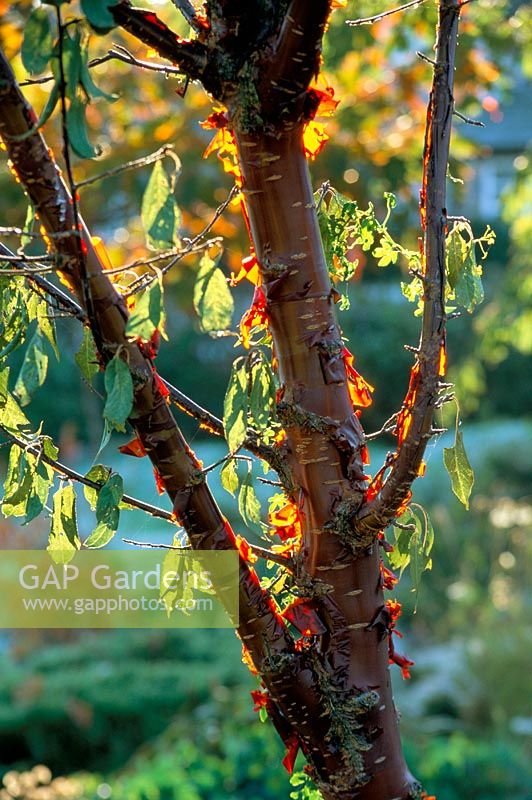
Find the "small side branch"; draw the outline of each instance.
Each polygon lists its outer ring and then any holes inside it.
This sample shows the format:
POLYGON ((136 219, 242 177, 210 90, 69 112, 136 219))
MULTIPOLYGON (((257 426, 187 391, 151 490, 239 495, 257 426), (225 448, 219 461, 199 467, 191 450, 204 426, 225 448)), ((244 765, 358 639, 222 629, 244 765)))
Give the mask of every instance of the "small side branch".
POLYGON ((380 13, 369 17, 352 20, 347 20, 346 24, 353 27, 356 26, 372 24, 381 20, 387 17, 401 12, 420 5, 427 0, 410 0, 412 1, 403 5, 380 13))
MULTIPOLYGON (((0 275, 19 275, 29 280, 40 291, 52 297, 64 311, 87 325, 88 318, 83 308, 71 297, 50 281, 41 275, 42 269, 38 267, 36 272, 28 269, 23 258, 17 260, 19 268, 11 270, 1 270, 0 275)), ((197 403, 168 381, 161 377, 164 384, 169 391, 171 400, 180 410, 198 421, 202 429, 217 436, 224 437, 223 421, 197 403)), ((245 441, 243 446, 250 452, 270 464, 274 471, 278 471, 282 458, 273 448, 260 444, 254 438, 245 441)), ((4 245, 0 242, 0 260, 13 258, 14 254, 4 245)), ((275 482, 274 485, 282 486, 282 483, 275 482)))
POLYGON ((446 193, 446 181, 454 104, 453 94, 455 58, 460 8, 459 0, 439 0, 439 15, 436 46, 436 62, 428 107, 423 160, 423 178, 420 203, 420 213, 423 232, 423 266, 424 304, 420 342, 411 376, 409 390, 398 418, 396 429, 399 443, 389 476, 377 498, 362 507, 357 524, 361 531, 380 531, 392 520, 407 497, 412 483, 418 474, 427 443, 436 432, 433 427, 433 415, 438 402, 444 369, 446 315, 445 310, 446 258, 445 244, 447 228, 446 193))
MULTIPOLYGON (((62 477, 67 478, 94 489, 99 492, 103 487, 104 483, 99 483, 87 478, 83 475, 57 460, 50 458, 43 452, 38 443, 33 442, 15 435, 0 423, 0 428, 2 435, 25 451, 39 457, 41 461, 47 464, 62 477)), ((122 497, 122 501, 133 508, 141 510, 149 514, 154 517, 166 520, 175 524, 175 518, 170 512, 131 496, 124 494, 122 497)))
POLYGON ((472 119, 472 118, 467 116, 456 110, 454 110, 453 113, 454 115, 466 123, 473 126, 480 127, 486 127, 482 121, 472 119))
POLYGON ((192 29, 199 33, 205 29, 203 21, 198 16, 195 9, 190 0, 172 0, 173 3, 188 23, 192 29))
POLYGON ((83 180, 76 184, 77 189, 94 183, 107 178, 112 177, 125 171, 149 165, 163 159, 175 150, 172 144, 165 144, 155 152, 143 157, 129 161, 116 167, 83 180))
POLYGON ((198 41, 191 41, 183 40, 162 22, 153 12, 142 9, 132 7, 128 0, 123 0, 109 9, 116 23, 171 62, 179 67, 182 72, 192 79, 199 79, 203 76, 207 63, 207 49, 198 41))

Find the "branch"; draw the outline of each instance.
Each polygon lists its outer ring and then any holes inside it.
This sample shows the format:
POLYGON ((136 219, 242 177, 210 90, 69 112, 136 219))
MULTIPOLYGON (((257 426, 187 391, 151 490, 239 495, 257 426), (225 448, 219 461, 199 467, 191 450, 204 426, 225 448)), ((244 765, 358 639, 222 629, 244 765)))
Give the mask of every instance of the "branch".
POLYGON ((399 442, 389 476, 377 498, 361 508, 356 530, 379 532, 393 520, 398 510, 408 496, 411 484, 417 477, 427 443, 436 432, 433 428, 433 415, 442 386, 445 345, 445 268, 445 242, 447 226, 446 195, 446 180, 454 103, 453 94, 455 57, 460 9, 459 0, 439 0, 439 15, 436 45, 436 62, 427 112, 420 207, 420 213, 424 235, 423 252, 424 301, 421 336, 415 363, 411 373, 409 390, 398 418, 396 429, 399 442))
MULTIPOLYGON (((103 488, 104 484, 91 480, 69 467, 56 460, 49 457, 42 451, 38 444, 34 444, 29 440, 18 437, 0 423, 0 429, 3 435, 16 444, 22 449, 38 457, 52 468, 59 474, 70 479, 99 491, 103 488)), ((144 511, 152 516, 166 520, 175 524, 175 518, 170 512, 131 496, 125 494, 121 497, 123 502, 132 507, 144 511)))
POLYGON ((267 113, 279 114, 290 105, 294 107, 293 117, 303 112, 302 103, 311 80, 319 70, 322 38, 331 8, 331 0, 292 0, 285 15, 275 48, 275 53, 271 60, 271 67, 266 71, 264 93, 260 93, 262 100, 262 109, 267 113))
POLYGON ((124 47, 120 45, 115 45, 116 49, 111 49, 108 54, 112 58, 145 70, 159 72, 164 74, 168 77, 169 75, 182 76, 185 74, 182 68, 153 62, 139 59, 134 56, 124 47))
POLYGON ((197 40, 193 41, 183 40, 162 22, 153 12, 132 7, 129 0, 124 0, 109 9, 116 23, 147 45, 156 51, 162 56, 178 66, 183 73, 192 79, 201 79, 207 65, 207 48, 197 40))
MULTIPOLYGON (((123 299, 103 271, 103 267, 86 228, 80 218, 80 230, 94 310, 92 325, 97 326, 101 343, 100 355, 105 364, 117 351, 126 358, 134 378, 135 390, 131 422, 155 467, 172 502, 176 521, 184 527, 194 548, 214 550, 238 549, 235 535, 220 511, 200 470, 201 466, 182 435, 160 390, 153 362, 126 335, 128 312, 123 299)), ((71 198, 40 132, 30 132, 34 126, 35 114, 22 95, 8 62, 0 51, 0 133, 16 174, 32 203, 46 232, 70 231, 74 223, 71 198)), ((259 579, 240 555, 239 580, 240 615, 238 629, 258 670, 265 670, 273 651, 293 652, 293 641, 269 594, 261 588, 259 579)), ((83 298, 82 280, 77 254, 76 237, 50 240, 55 249, 67 259, 64 271, 78 298, 83 298)))
MULTIPOLYGON (((293 568, 292 560, 278 553, 273 552, 267 549, 248 542, 248 547, 256 556, 265 560, 277 563, 290 570, 294 569, 293 568)), ((156 543, 146 542, 125 538, 121 539, 125 543, 134 545, 141 548, 152 549, 159 549, 183 551, 189 549, 188 547, 171 545, 164 543, 156 543)))
POLYGON ((427 0, 410 0, 412 1, 403 5, 383 12, 369 17, 352 20, 347 20, 346 23, 349 26, 357 26, 361 25, 372 24, 382 19, 416 6, 420 5, 427 0))
MULTIPOLYGON (((70 315, 75 317, 85 324, 88 324, 88 317, 81 305, 50 281, 40 275, 41 269, 37 272, 29 271, 24 266, 24 261, 21 257, 19 269, 0 271, 0 275, 19 275, 29 279, 37 287, 54 298, 70 315)), ((199 422, 201 428, 217 436, 224 437, 224 429, 223 422, 211 412, 201 406, 168 381, 161 377, 162 381, 170 393, 171 400, 179 409, 199 422)), ((275 449, 262 444, 257 444, 256 437, 244 441, 243 447, 269 464, 275 472, 279 472, 284 479, 284 483, 274 483, 287 489, 291 490, 291 482, 288 478, 288 468, 284 463, 283 455, 275 449)), ((10 250, 0 242, 0 254, 2 260, 13 256, 10 250)), ((109 270, 101 270, 105 274, 109 274, 109 270)))
POLYGON ((156 151, 146 156, 135 159, 88 178, 76 183, 76 188, 78 189, 96 182, 116 175, 128 170, 149 165, 163 159, 175 150, 173 144, 165 144, 156 151))
MULTIPOLYGON (((168 264, 162 270, 163 274, 167 272, 181 257, 193 251, 196 246, 210 231, 240 190, 238 186, 234 185, 231 189, 227 197, 218 207, 215 211, 213 216, 207 224, 193 239, 189 240, 184 249, 168 264)), ((151 279, 147 281, 144 276, 141 276, 130 285, 128 294, 135 294, 151 282, 151 279)), ((136 263, 149 263, 140 261, 136 263)))
MULTIPOLYGON (((67 310, 70 315, 75 317, 84 323, 87 322, 87 317, 82 307, 68 295, 50 281, 38 274, 33 274, 24 269, 24 262, 22 262, 19 271, 15 274, 20 274, 24 277, 28 278, 32 284, 52 297, 67 310)), ((0 256, 3 259, 12 255, 11 251, 0 242, 0 256)), ((4 270, 0 274, 5 275, 4 270)), ((11 272, 15 273, 15 269, 11 272)))
MULTIPOLYGON (((113 59, 121 61, 147 70, 160 72, 166 75, 184 75, 181 69, 164 64, 159 64, 149 61, 145 61, 137 59, 124 47, 120 45, 115 45, 116 49, 110 49, 106 55, 92 60, 88 63, 88 67, 92 68, 113 59)), ((39 78, 30 79, 20 82, 19 86, 24 87, 29 85, 44 84, 55 80, 54 75, 49 74, 39 78)))
POLYGON ((480 127, 485 127, 485 124, 481 121, 471 118, 456 110, 453 110, 453 114, 460 119, 466 123, 473 126, 480 127))
POLYGON ((181 13, 192 29, 199 33, 205 30, 205 24, 198 16, 195 9, 190 0, 172 0, 173 3, 181 13))

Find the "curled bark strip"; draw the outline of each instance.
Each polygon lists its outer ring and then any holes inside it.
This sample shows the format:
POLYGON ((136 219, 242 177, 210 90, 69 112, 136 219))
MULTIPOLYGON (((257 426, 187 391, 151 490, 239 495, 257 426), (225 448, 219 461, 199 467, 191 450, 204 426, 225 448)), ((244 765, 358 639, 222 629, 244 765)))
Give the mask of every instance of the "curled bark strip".
POLYGON ((410 390, 403 407, 408 413, 408 430, 399 445, 397 455, 379 496, 361 508, 356 528, 363 531, 380 531, 391 522, 408 494, 411 485, 417 476, 427 443, 433 433, 433 416, 441 386, 439 371, 441 347, 445 337, 445 239, 447 230, 446 181, 454 103, 453 93, 455 60, 460 9, 460 0, 440 0, 433 82, 428 105, 423 162, 423 178, 420 203, 420 213, 424 236, 423 243, 424 262, 423 279, 425 289, 421 337, 412 373, 410 390))

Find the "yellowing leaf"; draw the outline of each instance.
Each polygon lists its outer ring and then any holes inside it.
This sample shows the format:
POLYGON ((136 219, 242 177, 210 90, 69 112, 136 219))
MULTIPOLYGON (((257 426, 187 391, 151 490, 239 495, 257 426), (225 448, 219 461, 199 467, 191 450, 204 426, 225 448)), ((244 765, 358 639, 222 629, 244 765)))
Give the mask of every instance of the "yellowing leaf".
POLYGON ((56 492, 53 499, 53 508, 50 534, 47 549, 53 561, 58 564, 65 564, 72 560, 76 552, 80 547, 80 540, 78 535, 75 503, 76 499, 74 487, 69 483, 56 492))

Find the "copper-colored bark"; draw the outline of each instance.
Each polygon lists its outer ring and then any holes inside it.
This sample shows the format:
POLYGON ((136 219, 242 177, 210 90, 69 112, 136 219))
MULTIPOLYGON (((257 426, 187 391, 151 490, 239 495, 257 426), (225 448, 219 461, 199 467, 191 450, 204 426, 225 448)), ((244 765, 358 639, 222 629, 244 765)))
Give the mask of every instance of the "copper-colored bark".
MULTIPOLYGON (((425 311, 418 358, 419 380, 410 429, 401 444, 390 475, 377 499, 366 504, 362 457, 365 436, 351 405, 332 290, 320 237, 313 195, 302 143, 302 129, 309 114, 307 88, 319 65, 320 44, 331 4, 330 0, 291 0, 283 19, 264 19, 262 33, 249 3, 227 0, 208 0, 206 25, 195 42, 183 42, 155 18, 121 0, 113 10, 117 22, 161 52, 226 103, 236 142, 253 245, 260 265, 269 323, 275 346, 281 390, 278 412, 287 434, 288 465, 301 515, 303 537, 294 577, 326 630, 299 652, 269 596, 260 587, 253 571, 240 559, 240 633, 269 692, 268 711, 283 740, 300 742, 325 800, 407 800, 421 794, 403 759, 388 670, 390 617, 384 604, 377 535, 394 517, 417 473, 430 430, 438 389, 438 360, 444 332, 445 229, 445 181, 452 109, 452 77, 459 10, 458 0, 440 0, 437 63, 429 106, 424 162, 423 193, 425 311), (246 108, 238 87, 243 71, 256 90, 256 107, 246 108), (245 60, 257 35, 256 59, 245 60), (231 81, 219 71, 220 55, 227 70, 231 81)), ((104 362, 122 347, 137 383, 132 422, 159 474, 194 547, 220 549, 235 547, 234 535, 223 519, 159 389, 151 360, 124 335, 128 311, 105 274, 85 228, 81 230, 95 326, 104 362)), ((73 214, 69 196, 39 133, 19 139, 35 122, 4 59, 0 59, 0 129, 16 171, 48 233, 73 229, 73 214)), ((74 236, 54 241, 78 298, 83 299, 77 242, 74 236)))

